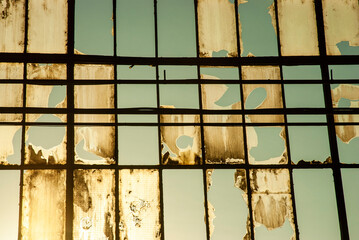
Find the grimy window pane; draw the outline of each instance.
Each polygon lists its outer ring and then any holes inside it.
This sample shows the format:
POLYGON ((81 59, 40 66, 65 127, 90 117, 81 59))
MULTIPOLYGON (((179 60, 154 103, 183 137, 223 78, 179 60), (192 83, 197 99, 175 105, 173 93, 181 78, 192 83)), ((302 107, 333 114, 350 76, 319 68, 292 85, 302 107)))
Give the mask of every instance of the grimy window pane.
POLYGON ((75 0, 75 53, 79 54, 100 55, 113 55, 113 22, 112 18, 113 14, 112 9, 112 0, 103 0, 99 1, 95 0, 75 0))
POLYGON ((65 225, 66 215, 65 217, 66 209, 66 170, 26 170, 24 173, 24 178, 22 204, 22 225, 21 227, 22 239, 49 239, 60 240, 64 239, 66 231, 65 225))
POLYGON ((200 57, 235 57, 238 55, 237 50, 236 27, 235 7, 234 2, 226 0, 199 0, 197 8, 198 14, 198 23, 199 45, 200 57))
POLYGON ((0 52, 24 52, 24 41, 25 33, 24 35, 25 17, 25 0, 20 0, 18 1, 2 1, 0 4, 0 10, 1 14, 0 23, 0 28, 2 32, 0 39, 0 52))
POLYGON ((323 13, 325 29, 326 45, 328 55, 348 55, 359 54, 359 5, 358 1, 354 0, 343 1, 329 0, 322 0, 323 8, 323 13))
POLYGON ((196 44, 195 21, 195 17, 194 0, 157 0, 158 22, 158 52, 159 56, 184 57, 196 57, 196 44))
POLYGON ((281 43, 281 47, 282 55, 286 56, 307 55, 319 55, 318 40, 317 35, 316 18, 315 11, 314 0, 296 0, 292 1, 280 0, 276 2, 278 2, 278 13, 279 27, 281 43))
POLYGON ((132 56, 155 57, 155 37, 154 14, 154 0, 117 0, 117 47, 118 45, 117 55, 122 56, 132 56), (133 14, 135 10, 136 14, 133 14))
POLYGON ((27 50, 31 53, 67 53, 67 28, 68 0, 28 0, 28 43, 27 50))
POLYGON ((158 170, 150 169, 124 169, 119 171, 119 202, 120 224, 119 228, 120 232, 120 240, 135 240, 139 239, 148 240, 157 240, 161 239, 160 206, 159 174, 158 170))
POLYGON ((2 170, 0 173, 0 192, 1 196, 0 201, 0 209, 1 213, 0 218, 0 239, 17 239, 18 235, 19 207, 19 194, 20 186, 19 188, 20 180, 20 171, 12 170, 2 170))
POLYGON ((294 189, 297 213, 299 232, 302 239, 311 240, 322 239, 335 240, 340 239, 339 221, 338 220, 334 188, 332 172, 330 169, 313 169, 309 170, 305 169, 296 169, 293 173, 294 189))
POLYGON ((73 235, 74 239, 115 239, 115 185, 114 170, 103 169, 101 170, 79 170, 74 170, 74 204, 73 235))
POLYGON ((229 240, 242 239, 246 239, 245 236, 249 237, 249 234, 246 229, 248 212, 247 202, 246 187, 247 186, 246 179, 245 170, 241 169, 215 169, 206 171, 207 176, 208 208, 210 235, 211 240, 220 240, 224 239, 229 240))
POLYGON ((206 239, 205 231, 203 188, 203 178, 201 170, 163 170, 163 177, 164 225, 165 235, 165 239, 177 240, 190 239, 202 240, 206 239))

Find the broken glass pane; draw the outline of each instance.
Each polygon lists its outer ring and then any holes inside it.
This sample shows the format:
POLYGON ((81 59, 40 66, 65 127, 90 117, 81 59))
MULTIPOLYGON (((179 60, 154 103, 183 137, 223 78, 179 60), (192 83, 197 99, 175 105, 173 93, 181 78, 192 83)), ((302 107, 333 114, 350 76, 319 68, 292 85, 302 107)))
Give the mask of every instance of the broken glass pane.
POLYGON ((121 240, 135 240, 139 239, 148 240, 157 240, 161 239, 160 207, 159 176, 158 170, 150 169, 124 169, 119 171, 119 195, 120 225, 119 227, 121 240))
POLYGON ((359 221, 359 209, 357 205, 358 205, 359 199, 359 193, 357 190, 357 184, 355 184, 359 182, 359 174, 358 169, 342 169, 342 175, 344 192, 345 200, 345 206, 347 215, 350 238, 351 239, 355 239, 359 238, 359 230, 357 226, 357 222, 359 221))
POLYGON ((0 238, 3 239, 18 239, 19 203, 19 199, 20 171, 12 170, 9 171, 5 170, 0 170, 0 196, 1 194, 0 203, 0 238))
MULTIPOLYGON (((334 128, 336 129, 337 141, 338 150, 339 154, 340 162, 345 163, 359 163, 359 157, 358 159, 359 153, 359 125, 338 125, 334 128)), ((356 120, 359 121, 359 117, 357 117, 356 120)))
POLYGON ((164 223, 165 239, 178 240, 188 239, 205 240, 206 238, 204 215, 203 179, 202 170, 163 170, 163 185, 164 223))
MULTIPOLYGON (((192 165, 201 163, 201 141, 200 126, 161 126, 160 129, 161 133, 162 163, 172 165, 192 165)), ((184 123, 183 119, 175 116, 167 115, 161 115, 161 123, 163 122, 184 123)), ((197 115, 197 123, 200 121, 197 115)))
POLYGON ((272 127, 246 127, 247 137, 248 156, 250 164, 283 164, 287 163, 286 137, 284 127, 280 126, 276 126, 272 127))
POLYGON ((15 0, 17 1, 11 0, 12 1, 6 0, 8 1, 0 1, 0 28, 2 32, 0 36, 0 52, 24 52, 24 44, 25 12, 25 0, 15 0))
POLYGON ((233 164, 244 163, 244 152, 243 131, 243 127, 228 126, 224 127, 220 126, 204 126, 204 140, 205 148, 206 164, 222 164, 226 163, 233 164))
POLYGON ((284 84, 284 88, 286 104, 286 108, 324 108, 325 106, 324 99, 323 88, 321 84, 284 84))
POLYGON ((68 4, 68 0, 58 0, 54 1, 44 0, 29 0, 28 13, 28 45, 27 50, 31 53, 67 53, 67 36, 68 4))
POLYGON ((207 183, 208 209, 210 232, 210 240, 220 240, 224 239, 229 240, 245 239, 244 237, 247 233, 246 229, 247 225, 248 207, 247 205, 246 184, 245 170, 241 169, 240 170, 230 169, 218 169, 213 170, 207 170, 207 183))
MULTIPOLYGON (((138 65, 118 65, 117 68, 117 79, 130 80, 156 80, 156 69, 154 66, 138 65)), ((132 3, 133 0, 131 0, 132 3)))
POLYGON ((100 1, 94 0, 77 0, 75 3, 75 49, 85 54, 96 55, 113 55, 113 17, 112 0, 104 0, 100 1))
POLYGON ((114 170, 102 169, 93 170, 74 170, 74 204, 73 235, 74 239, 115 239, 115 185, 114 170))
MULTIPOLYGON (((282 97, 282 90, 280 84, 271 84, 269 80, 280 80, 280 70, 278 66, 242 66, 242 80, 268 80, 268 84, 244 84, 243 87, 244 101, 244 105, 246 109, 253 109, 276 108, 283 108, 282 97)), ((248 119, 252 122, 264 121, 265 118, 267 122, 283 122, 283 116, 279 115, 265 115, 257 116, 253 115, 251 119, 248 119)))
POLYGON ((66 79, 67 77, 67 66, 64 64, 46 64, 32 63, 28 63, 27 66, 27 78, 30 79, 49 79, 47 80, 56 79, 66 79))
POLYGON ((331 84, 332 102, 334 108, 359 108, 359 84, 331 84))
POLYGON ((288 123, 296 123, 313 122, 317 122, 326 123, 326 115, 303 115, 289 114, 288 113, 287 118, 288 123))
POLYGON ((278 56, 275 13, 274 0, 249 0, 247 1, 239 0, 238 13, 239 11, 239 31, 241 43, 241 56, 278 56))
POLYGON ((332 80, 337 80, 354 79, 358 79, 359 77, 359 65, 329 65, 329 73, 330 75, 332 80))
POLYGON ((66 164, 66 149, 67 135, 65 126, 32 126, 30 127, 26 127, 25 138, 26 138, 25 143, 25 164, 66 164))
POLYGON ((327 55, 351 55, 359 53, 359 4, 357 0, 348 0, 344 1, 330 0, 322 0, 323 6, 323 13, 327 51, 327 55))
POLYGON ((198 18, 198 32, 200 57, 236 57, 237 55, 236 22, 235 11, 235 6, 233 2, 226 0, 199 0, 197 4, 198 18))
POLYGON ((75 127, 75 164, 114 164, 115 140, 115 127, 97 126, 86 126, 82 127, 75 127))
POLYGON ((290 1, 282 0, 277 1, 278 11, 279 29, 280 35, 282 56, 308 55, 318 55, 319 53, 315 11, 314 0, 294 0, 290 1))
POLYGON ((193 0, 157 0, 158 32, 158 50, 159 56, 174 57, 195 57, 196 55, 195 9, 193 0))
POLYGON ((295 230, 292 203, 290 191, 290 182, 289 171, 286 169, 252 169, 250 173, 252 196, 252 207, 255 232, 255 238, 258 239, 272 240, 279 239, 295 239, 295 230))
POLYGON ((199 108, 198 91, 198 85, 194 84, 188 84, 184 85, 176 84, 160 84, 159 88, 160 90, 160 103, 161 107, 172 108, 199 108))
POLYGON ((21 142, 22 128, 21 126, 7 125, 1 125, 0 128, 0 165, 16 164, 20 164, 21 162, 21 142))
POLYGON ((119 164, 124 165, 158 165, 159 161, 158 133, 158 127, 144 126, 120 126, 118 129, 118 138, 119 160, 119 164))
POLYGON ((123 56, 155 57, 155 46, 154 7, 153 9, 154 4, 152 0, 117 0, 117 45, 118 47, 116 55, 123 56), (136 14, 133 14, 135 10, 136 14))
MULTIPOLYGON (((45 108, 49 107, 56 108, 66 108, 67 104, 66 103, 67 99, 66 98, 66 86, 62 85, 39 85, 27 84, 26 87, 26 106, 29 107, 34 107, 45 108)), ((41 115, 40 113, 39 116, 41 115)))
POLYGON ((23 194, 22 203, 22 222, 21 231, 22 239, 48 239, 61 240, 65 239, 66 205, 66 170, 25 170, 24 173, 23 194))
POLYGON ((289 137, 290 149, 291 161, 296 164, 303 164, 307 163, 311 164, 318 163, 331 163, 330 149, 329 142, 328 134, 328 130, 326 126, 288 126, 288 133, 289 137))
POLYGON ((283 79, 288 80, 321 80, 321 70, 320 66, 316 65, 312 65, 308 66, 304 65, 299 65, 297 66, 284 66, 282 67, 283 73, 283 79))
POLYGON ((136 108, 153 107, 153 108, 157 107, 156 86, 155 84, 119 84, 117 90, 118 91, 117 98, 117 104, 118 108, 136 108))
POLYGON ((335 194, 333 181, 332 170, 328 169, 295 169, 293 173, 294 189, 297 213, 297 218, 300 236, 301 239, 318 239, 335 240, 340 239, 340 235, 338 215, 336 204, 335 194))

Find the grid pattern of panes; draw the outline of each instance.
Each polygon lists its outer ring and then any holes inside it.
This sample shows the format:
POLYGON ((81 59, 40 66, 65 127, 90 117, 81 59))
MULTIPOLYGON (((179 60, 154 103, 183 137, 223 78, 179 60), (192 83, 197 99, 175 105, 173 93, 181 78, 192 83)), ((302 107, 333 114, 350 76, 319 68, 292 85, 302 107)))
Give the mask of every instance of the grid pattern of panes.
POLYGON ((0 189, 0 239, 7 239, 230 239, 358 239, 359 194, 355 187, 359 174, 359 8, 358 0, 180 0, 55 0, 11 0, 0 2, 0 189))

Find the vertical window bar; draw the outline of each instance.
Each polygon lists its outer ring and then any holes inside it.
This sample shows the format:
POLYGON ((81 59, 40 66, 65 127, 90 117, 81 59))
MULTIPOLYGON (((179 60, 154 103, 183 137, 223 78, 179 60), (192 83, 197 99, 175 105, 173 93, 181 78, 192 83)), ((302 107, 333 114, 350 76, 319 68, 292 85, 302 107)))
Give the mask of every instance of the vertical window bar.
MULTIPOLYGON (((281 85, 282 101, 284 112, 284 123, 286 140, 287 152, 287 159, 288 157, 287 167, 289 171, 290 183, 290 187, 292 204, 293 214, 293 218, 295 229, 294 228, 296 239, 299 240, 299 234, 297 218, 295 200, 294 188, 293 177, 292 160, 291 162, 290 146, 287 121, 286 101, 283 80, 283 66, 282 64, 278 67, 280 67, 280 75, 281 85)), ((278 0, 274 0, 275 7, 276 29, 277 40, 278 48, 278 58, 282 57, 281 51, 282 51, 281 45, 279 21, 278 6, 278 0)))
POLYGON ((336 136, 332 103, 331 94, 328 65, 326 61, 322 61, 327 58, 326 48, 326 44, 324 26, 322 0, 315 0, 315 8, 317 25, 318 33, 318 42, 319 46, 320 56, 322 60, 321 65, 321 71, 323 83, 323 89, 325 101, 326 116, 328 125, 328 132, 331 155, 333 163, 332 167, 334 180, 338 214, 341 236, 342 239, 349 239, 349 235, 345 204, 344 199, 343 187, 340 169, 339 159, 336 136))

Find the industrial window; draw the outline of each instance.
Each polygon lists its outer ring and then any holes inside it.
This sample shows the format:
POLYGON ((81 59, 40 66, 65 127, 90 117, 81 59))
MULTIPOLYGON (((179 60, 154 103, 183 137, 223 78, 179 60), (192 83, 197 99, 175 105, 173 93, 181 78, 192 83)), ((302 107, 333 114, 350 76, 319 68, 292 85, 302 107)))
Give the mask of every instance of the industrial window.
POLYGON ((356 184, 359 180, 359 6, 358 0, 42 0, 1 0, 0 6, 0 238, 38 240, 103 239, 220 240, 225 239, 264 240, 279 239, 359 239, 359 194, 356 184))

